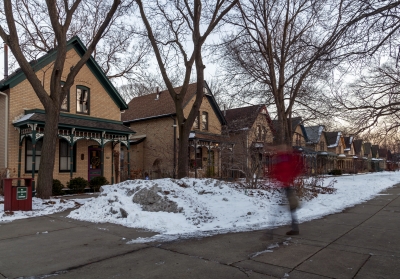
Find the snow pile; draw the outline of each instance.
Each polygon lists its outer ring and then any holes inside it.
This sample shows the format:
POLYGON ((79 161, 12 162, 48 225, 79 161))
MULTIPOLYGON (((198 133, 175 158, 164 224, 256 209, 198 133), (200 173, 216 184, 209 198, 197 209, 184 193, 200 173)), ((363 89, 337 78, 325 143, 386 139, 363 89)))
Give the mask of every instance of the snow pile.
MULTIPOLYGON (((114 185, 103 186, 103 191, 100 196, 71 212, 68 217, 81 220, 101 223, 106 222, 114 223, 129 227, 140 228, 158 232, 157 236, 152 238, 135 240, 135 242, 143 242, 164 239, 173 239, 177 237, 210 235, 218 233, 260 229, 287 224, 291 221, 287 205, 282 203, 282 195, 278 191, 273 193, 261 190, 249 190, 241 189, 237 185, 212 179, 186 179, 178 180, 170 179, 128 181, 114 185), (166 208, 170 208, 170 213, 162 210, 166 208), (145 197, 149 197, 147 203, 145 197)), ((400 172, 387 172, 368 174, 325 178, 325 185, 333 179, 337 180, 335 187, 337 191, 333 194, 321 194, 316 198, 308 202, 302 202, 298 214, 300 222, 322 217, 329 214, 341 211, 345 208, 360 203, 373 197, 381 191, 395 184, 400 182, 400 172)))
POLYGON ((42 216, 64 211, 68 209, 77 207, 81 205, 89 199, 83 200, 81 199, 77 201, 73 200, 61 199, 52 199, 44 200, 37 198, 32 198, 32 211, 22 211, 4 212, 4 197, 0 195, 0 222, 5 222, 12 221, 18 219, 22 219, 26 218, 42 216))

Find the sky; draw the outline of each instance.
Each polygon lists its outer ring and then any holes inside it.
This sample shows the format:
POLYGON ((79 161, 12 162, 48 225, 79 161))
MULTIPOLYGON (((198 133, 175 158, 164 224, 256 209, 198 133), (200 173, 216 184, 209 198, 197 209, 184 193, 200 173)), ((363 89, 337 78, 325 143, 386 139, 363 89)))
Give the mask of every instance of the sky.
MULTIPOLYGON (((288 225, 291 221, 285 197, 278 191, 254 190, 244 189, 237 184, 225 182, 213 179, 191 179, 187 178, 182 180, 167 179, 126 181, 118 184, 103 186, 103 192, 97 197, 88 195, 86 199, 66 200, 59 198, 52 199, 48 202, 37 198, 33 198, 33 211, 25 212, 16 210, 12 216, 4 213, 4 204, 0 195, 0 222, 11 222, 16 219, 29 218, 65 211, 70 208, 76 208, 66 217, 74 219, 97 223, 103 223, 108 222, 132 228, 138 228, 156 232, 155 236, 148 238, 128 239, 129 243, 143 243, 153 241, 168 241, 181 238, 209 236, 224 233, 268 229, 278 226, 288 225), (162 211, 156 212, 145 211, 141 205, 133 202, 133 197, 145 189, 158 189, 157 195, 160 200, 166 200, 170 205, 175 203, 180 212, 176 213, 162 211), (126 212, 125 218, 121 212, 126 212)), ((334 180, 333 188, 337 190, 332 194, 321 194, 316 198, 309 201, 301 201, 298 216, 301 230, 301 223, 327 215, 340 212, 344 209, 376 197, 382 191, 400 182, 400 172, 381 172, 376 173, 336 176, 327 176, 321 182, 322 187, 334 180)), ((270 181, 264 181, 269 186, 277 186, 270 181)))

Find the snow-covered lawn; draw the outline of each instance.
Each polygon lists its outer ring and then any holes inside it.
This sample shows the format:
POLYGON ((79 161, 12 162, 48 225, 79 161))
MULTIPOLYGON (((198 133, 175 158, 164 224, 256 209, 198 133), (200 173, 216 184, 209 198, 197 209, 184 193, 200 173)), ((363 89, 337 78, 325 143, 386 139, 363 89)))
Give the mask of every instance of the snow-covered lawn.
MULTIPOLYGON (((173 239, 179 237, 202 236, 228 232, 256 230, 290 223, 290 216, 282 195, 278 191, 270 192, 259 190, 244 190, 233 184, 211 179, 160 179, 158 180, 140 180, 128 181, 113 185, 103 186, 103 191, 98 197, 77 201, 84 204, 70 213, 68 217, 76 219, 99 223, 108 222, 134 228, 142 228, 160 233, 152 238, 132 240, 136 242, 173 239), (162 205, 165 210, 176 211, 177 213, 161 211, 157 212, 145 211, 144 207, 150 208, 155 204, 162 205), (140 195, 148 199, 148 204, 143 206, 132 201, 137 201, 140 195)), ((346 208, 370 199, 376 196, 379 192, 400 182, 400 172, 382 172, 369 174, 351 175, 325 178, 324 185, 333 179, 337 181, 333 186, 338 190, 333 194, 322 194, 308 202, 302 202, 298 213, 299 221, 302 222, 340 211, 346 208)), ((51 208, 38 199, 34 199, 34 209, 31 213, 15 212, 13 216, 3 215, 3 204, 0 204, 0 221, 44 215, 64 210, 75 206, 75 201, 67 201, 61 204, 60 199, 55 199, 56 203, 51 208)))

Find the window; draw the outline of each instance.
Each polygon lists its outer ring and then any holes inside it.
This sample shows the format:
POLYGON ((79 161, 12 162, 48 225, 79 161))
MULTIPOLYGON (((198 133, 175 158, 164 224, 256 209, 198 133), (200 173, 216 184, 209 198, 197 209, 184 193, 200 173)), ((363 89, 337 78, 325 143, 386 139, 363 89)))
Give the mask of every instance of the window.
POLYGON ((202 168, 202 147, 198 147, 196 150, 196 161, 195 161, 196 163, 195 167, 198 168, 202 168))
MULTIPOLYGON (((27 172, 31 172, 32 170, 33 152, 33 148, 32 139, 30 138, 26 138, 26 142, 25 163, 25 171, 27 172)), ((37 172, 39 168, 41 155, 42 147, 42 140, 40 140, 36 142, 35 164, 35 172, 37 172)))
POLYGON ((89 101, 90 99, 89 94, 89 90, 88 88, 79 86, 78 88, 77 86, 77 112, 80 113, 89 114, 89 101))
POLYGON ((323 141, 321 141, 320 144, 320 151, 324 151, 325 150, 325 146, 323 141))
POLYGON ((265 127, 262 127, 262 129, 261 133, 262 133, 261 137, 262 141, 266 142, 264 141, 266 141, 266 137, 267 131, 265 127))
POLYGON ((208 113, 206 112, 202 112, 202 130, 208 130, 208 113))
MULTIPOLYGON (((59 144, 59 171, 62 172, 69 172, 70 170, 71 157, 70 156, 70 146, 69 142, 64 139, 60 139, 59 144)), ((74 145, 73 150, 73 158, 72 156, 73 164, 73 171, 76 171, 76 145, 74 145)))
POLYGON ((258 125, 256 127, 256 135, 257 141, 261 141, 261 127, 262 126, 258 125))
MULTIPOLYGON (((61 111, 65 111, 69 112, 70 107, 69 109, 70 94, 69 91, 68 91, 66 96, 63 101, 61 105, 61 111)), ((61 87, 63 87, 63 83, 62 82, 61 87)))

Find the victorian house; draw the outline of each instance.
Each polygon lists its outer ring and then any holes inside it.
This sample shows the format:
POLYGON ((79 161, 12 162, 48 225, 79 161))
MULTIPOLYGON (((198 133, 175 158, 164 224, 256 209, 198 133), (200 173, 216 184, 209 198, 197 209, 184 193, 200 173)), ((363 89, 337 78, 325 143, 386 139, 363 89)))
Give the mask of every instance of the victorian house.
MULTIPOLYGON (((65 184, 73 177, 82 177, 89 180, 97 176, 104 176, 111 182, 117 181, 114 159, 114 153, 118 152, 120 144, 128 146, 128 137, 135 132, 122 124, 120 111, 128 108, 125 102, 93 58, 91 57, 75 78, 75 82, 63 103, 61 107, 62 112, 59 119, 57 147, 55 157, 55 165, 53 171, 53 177, 65 184)), ((42 139, 45 134, 45 112, 42 105, 27 79, 21 70, 18 70, 0 82, 0 106, 1 110, 0 127, 6 129, 1 131, 0 146, 5 146, 0 157, 0 167, 7 169, 10 177, 32 177, 35 181, 40 164, 41 154, 47 150, 42 150, 42 139)), ((30 64, 44 85, 46 90, 49 91, 49 73, 52 69, 57 49, 55 49, 30 64)), ((85 47, 77 36, 67 42, 68 49, 63 76, 65 80, 70 67, 74 66, 85 52, 85 47)))
POLYGON ((273 141, 272 122, 265 105, 254 105, 245 107, 230 109, 223 112, 227 121, 227 131, 229 135, 229 141, 234 145, 232 152, 228 151, 224 152, 224 164, 227 165, 223 168, 228 171, 226 176, 236 178, 251 175, 255 173, 259 176, 267 175, 270 169, 271 164, 272 146, 273 141))
MULTIPOLYGON (((123 123, 135 131, 136 135, 130 138, 130 151, 123 147, 121 159, 122 176, 128 178, 144 178, 146 173, 150 178, 172 177, 176 175, 177 161, 177 147, 179 143, 177 122, 174 103, 168 91, 167 90, 134 98, 129 103, 129 109, 122 113, 123 123), (129 162, 132 167, 129 173, 127 167, 129 162)), ((222 176, 221 163, 221 150, 226 148, 227 137, 222 135, 223 127, 226 123, 225 117, 217 104, 211 91, 205 81, 203 89, 203 100, 190 134, 189 141, 189 175, 193 177, 218 177, 222 176)), ((196 96, 196 82, 188 86, 187 92, 183 101, 184 113, 187 117, 192 107, 196 96)), ((182 88, 179 87, 174 90, 179 93, 182 88)))

